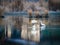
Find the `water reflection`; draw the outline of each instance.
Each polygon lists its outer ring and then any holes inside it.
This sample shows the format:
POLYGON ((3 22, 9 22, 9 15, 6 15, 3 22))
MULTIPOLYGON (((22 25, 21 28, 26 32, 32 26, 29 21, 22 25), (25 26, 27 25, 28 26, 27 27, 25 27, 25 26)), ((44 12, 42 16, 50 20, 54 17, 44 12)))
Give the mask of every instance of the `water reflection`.
MULTIPOLYGON (((40 23, 38 22, 39 20, 35 20, 35 23, 34 20, 31 21, 31 23, 29 23, 29 20, 26 20, 26 18, 22 17, 23 21, 22 23, 21 20, 20 20, 21 18, 19 17, 18 18, 15 18, 15 17, 9 17, 9 16, 7 16, 8 19, 6 20, 7 21, 7 24, 6 25, 7 25, 7 30, 6 31, 8 32, 6 33, 8 38, 13 38, 13 39, 24 39, 25 40, 26 39, 26 40, 30 40, 30 41, 36 41, 36 42, 39 42, 40 41, 40 23), (9 18, 8 17, 9 17, 9 18), (14 18, 15 18, 15 19, 14 18), (10 21, 9 21, 10 20, 10 21), (25 20, 26 20, 26 21, 25 20), (34 23, 33 22, 34 22, 34 23)), ((28 17, 27 19, 29 19, 28 17)))
POLYGON ((46 26, 43 22, 43 21, 40 20, 42 19, 32 19, 29 23, 29 18, 24 17, 20 18, 19 16, 17 17, 18 16, 14 17, 16 16, 11 17, 13 16, 8 17, 10 16, 5 17, 8 19, 6 20, 8 24, 6 24, 7 26, 6 30, 7 29, 8 30, 6 34, 8 35, 6 36, 9 42, 10 41, 18 43, 22 43, 28 45, 36 45, 40 42, 41 36, 42 38, 41 33, 43 35, 41 31, 45 30, 46 26), (22 20, 23 21, 20 20, 21 18, 22 20), (10 20, 10 21, 9 22, 9 20, 10 20))
MULTIPOLYGON (((17 17, 19 18, 12 16, 14 17, 7 16, 4 23, 5 23, 5 27, 7 28, 4 28, 4 26, 1 26, 0 29, 0 35, 1 33, 0 37, 3 35, 5 35, 4 32, 5 31, 7 31, 6 35, 7 33, 7 36, 6 37, 9 39, 11 39, 11 41, 15 41, 20 43, 21 42, 26 43, 27 40, 27 44, 29 41, 29 44, 33 45, 30 43, 34 43, 34 45, 36 44, 33 42, 41 42, 39 41, 46 39, 44 40, 50 40, 52 36, 54 38, 51 40, 60 39, 58 38, 60 34, 60 24, 59 26, 56 22, 58 21, 54 22, 55 23, 57 24, 52 24, 52 22, 48 22, 48 19, 47 22, 50 23, 46 25, 46 22, 44 22, 45 20, 43 18, 41 22, 41 19, 35 19, 31 20, 30 24, 29 22, 29 18, 24 17, 26 18, 21 17, 23 18, 17 17), (22 20, 23 21, 20 20, 21 18, 22 20), (10 17, 10 18, 9 19, 9 17, 10 17), (21 22, 22 22, 22 23, 21 24, 21 22), (40 23, 39 24, 39 22, 40 22, 40 23), (50 25, 49 26, 49 24, 50 24, 50 25), (1 32, 1 30, 2 30, 2 31, 1 32), (4 34, 2 34, 2 33, 3 33, 4 34), (23 41, 22 42, 22 40, 23 40, 23 41)), ((51 21, 50 19, 49 21, 51 21)), ((49 41, 47 41, 45 41, 47 42, 49 41)), ((54 19, 53 18, 53 20, 54 20, 54 19)), ((49 42, 49 43, 50 43, 51 42, 49 42)), ((3 37, 4 37, 4 36, 3 36, 3 37)))

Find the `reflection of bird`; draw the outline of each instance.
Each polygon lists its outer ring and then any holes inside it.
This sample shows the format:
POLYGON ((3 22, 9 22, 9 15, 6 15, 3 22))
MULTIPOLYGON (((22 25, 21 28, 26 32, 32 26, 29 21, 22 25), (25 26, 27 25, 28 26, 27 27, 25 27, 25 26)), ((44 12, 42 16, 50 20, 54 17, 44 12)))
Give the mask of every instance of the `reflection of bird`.
POLYGON ((43 21, 40 21, 41 32, 43 30, 45 30, 46 25, 41 22, 43 21))

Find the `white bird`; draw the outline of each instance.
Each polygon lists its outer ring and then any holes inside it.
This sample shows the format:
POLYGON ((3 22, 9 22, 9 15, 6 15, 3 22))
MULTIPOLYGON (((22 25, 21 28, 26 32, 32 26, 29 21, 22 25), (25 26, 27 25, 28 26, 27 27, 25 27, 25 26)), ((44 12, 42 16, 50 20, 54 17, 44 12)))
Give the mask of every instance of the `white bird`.
POLYGON ((43 21, 40 21, 40 25, 41 31, 44 30, 45 30, 46 25, 41 22, 43 21))

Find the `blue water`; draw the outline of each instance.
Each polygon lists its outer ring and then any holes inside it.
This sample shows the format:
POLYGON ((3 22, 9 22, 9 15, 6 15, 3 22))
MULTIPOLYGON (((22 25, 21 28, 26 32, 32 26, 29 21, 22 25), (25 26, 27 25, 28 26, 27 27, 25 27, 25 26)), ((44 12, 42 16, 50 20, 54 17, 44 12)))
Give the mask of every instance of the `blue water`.
MULTIPOLYGON (((6 12, 5 11, 4 16, 26 16, 24 15, 28 16, 28 14, 29 13, 25 12, 21 11, 23 12, 6 12)), ((60 15, 60 12, 50 11, 47 13, 50 15, 60 15)), ((33 11, 32 14, 34 15, 33 11)), ((42 11, 42 13, 43 13, 43 12, 42 11)))
POLYGON ((32 2, 38 2, 40 0, 27 0, 29 3, 29 1, 32 2))

